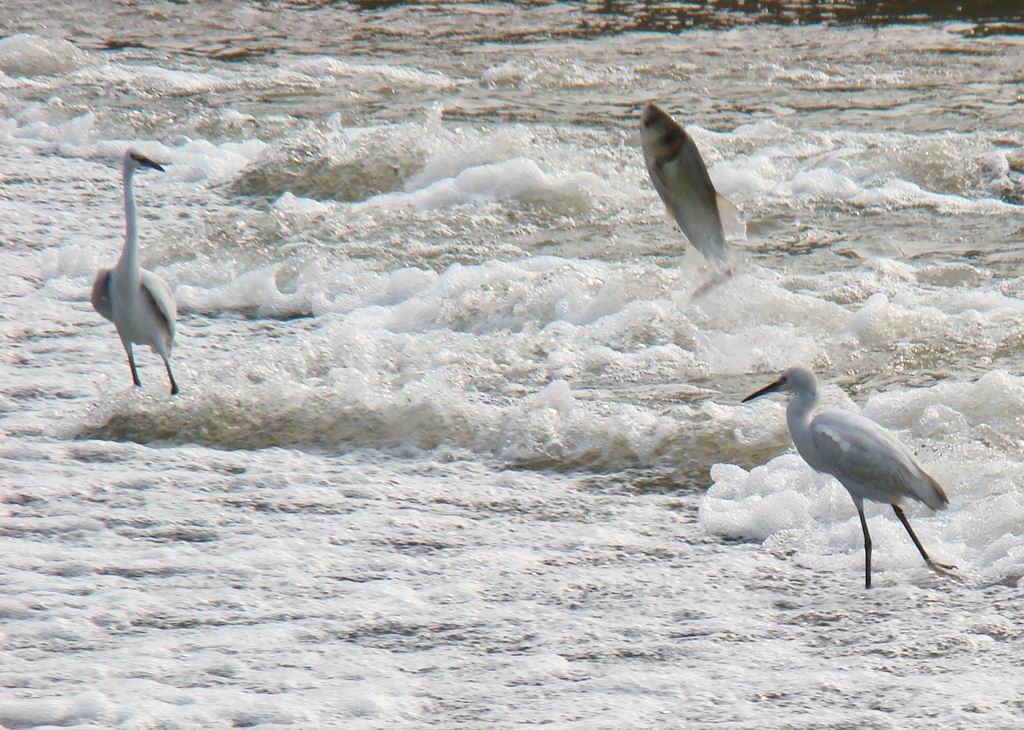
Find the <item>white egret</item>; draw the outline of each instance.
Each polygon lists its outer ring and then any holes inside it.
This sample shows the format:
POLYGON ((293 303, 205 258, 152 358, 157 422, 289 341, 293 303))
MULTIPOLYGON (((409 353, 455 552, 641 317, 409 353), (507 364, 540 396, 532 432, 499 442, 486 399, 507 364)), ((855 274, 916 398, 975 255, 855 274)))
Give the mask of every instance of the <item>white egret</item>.
POLYGON ((815 470, 834 476, 848 491, 857 508, 863 532, 865 555, 865 588, 871 588, 871 541, 863 509, 864 499, 891 505, 928 566, 939 573, 947 575, 956 567, 933 562, 913 530, 901 506, 908 499, 920 501, 935 510, 945 509, 948 499, 943 489, 923 468, 912 453, 888 431, 862 415, 830 409, 811 417, 818 402, 817 380, 813 372, 803 367, 792 367, 784 372, 779 379, 743 399, 747 402, 765 394, 781 391, 795 395, 787 406, 787 420, 792 439, 800 455, 815 470))
POLYGON ((175 332, 176 305, 170 288, 158 275, 141 268, 138 258, 138 242, 135 205, 132 184, 133 173, 141 167, 163 171, 163 166, 130 149, 125 152, 122 161, 122 174, 126 223, 125 241, 120 258, 114 268, 100 270, 93 284, 91 302, 97 312, 114 323, 127 355, 134 385, 141 386, 132 350, 132 344, 148 345, 162 357, 170 383, 171 394, 178 394, 178 387, 173 376, 169 360, 175 332))

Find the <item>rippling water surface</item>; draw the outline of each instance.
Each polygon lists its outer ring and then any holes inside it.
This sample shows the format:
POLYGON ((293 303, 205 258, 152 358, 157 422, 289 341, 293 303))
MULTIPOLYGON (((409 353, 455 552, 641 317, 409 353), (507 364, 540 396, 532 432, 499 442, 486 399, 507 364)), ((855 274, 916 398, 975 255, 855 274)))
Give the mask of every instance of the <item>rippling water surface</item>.
POLYGON ((934 23, 847 23, 842 2, 818 25, 795 3, 771 25, 759 13, 643 4, 532 5, 15 3, 0 8, 0 325, 2 336, 0 726, 160 727, 678 727, 795 728, 1020 727, 1024 497, 1019 487, 1024 433, 1024 179, 1021 17, 942 17, 934 23), (738 399, 795 362, 818 370, 828 405, 863 411, 910 444, 952 497, 947 512, 909 511, 935 558, 961 566, 961 584, 930 574, 889 509, 870 507, 877 589, 863 591, 860 523, 847 493, 792 454, 780 399, 741 406, 738 399), (115 331, 87 302, 94 271, 117 260, 123 228, 118 157, 130 144, 168 167, 135 176, 144 263, 172 284, 180 311, 174 363, 182 395, 169 397, 158 357, 139 351, 143 388, 134 390, 115 331), (695 136, 717 187, 743 210, 747 232, 733 238, 736 274, 716 282, 666 219, 639 153, 638 110, 654 98, 695 136))

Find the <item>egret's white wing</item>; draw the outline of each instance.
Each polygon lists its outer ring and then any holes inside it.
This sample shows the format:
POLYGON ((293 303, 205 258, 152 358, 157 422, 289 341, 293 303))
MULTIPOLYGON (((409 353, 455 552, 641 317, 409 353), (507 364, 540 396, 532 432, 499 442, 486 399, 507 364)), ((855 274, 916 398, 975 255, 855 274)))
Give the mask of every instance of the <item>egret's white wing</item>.
POLYGON ((113 321, 112 303, 110 293, 110 281, 111 269, 101 269, 95 278, 91 293, 91 302, 94 309, 102 316, 108 320, 113 321))
POLYGON ((166 283, 158 275, 143 269, 141 276, 141 290, 148 298, 155 311, 162 319, 172 341, 175 335, 176 304, 172 292, 166 283))
POLYGON ((890 495, 894 498, 907 497, 921 501, 933 509, 940 509, 949 501, 940 485, 925 472, 912 453, 889 432, 874 422, 857 414, 841 411, 826 411, 815 417, 811 424, 811 437, 821 463, 813 466, 844 480, 844 478, 877 492, 890 495))

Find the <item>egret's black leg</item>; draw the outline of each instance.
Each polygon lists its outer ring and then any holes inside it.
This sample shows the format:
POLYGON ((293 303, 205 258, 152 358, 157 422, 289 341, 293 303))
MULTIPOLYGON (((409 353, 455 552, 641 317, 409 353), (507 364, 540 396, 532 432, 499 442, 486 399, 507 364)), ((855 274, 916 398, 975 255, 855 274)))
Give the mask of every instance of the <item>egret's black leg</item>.
POLYGON ((924 560, 934 571, 946 575, 950 575, 949 571, 957 569, 955 566, 937 563, 930 558, 912 528, 905 514, 900 506, 893 504, 892 506, 896 514, 908 532, 924 560))
POLYGON ((133 380, 133 384, 138 387, 141 387, 141 382, 138 375, 136 365, 134 360, 133 351, 131 343, 126 343, 125 346, 133 380))
POLYGON ((871 589, 871 560, 872 544, 865 517, 862 506, 858 505, 857 508, 863 532, 865 555, 865 589, 871 589))
POLYGON ((169 380, 171 388, 170 393, 174 395, 178 394, 179 390, 172 373, 170 364, 168 358, 163 358, 165 366, 169 380))

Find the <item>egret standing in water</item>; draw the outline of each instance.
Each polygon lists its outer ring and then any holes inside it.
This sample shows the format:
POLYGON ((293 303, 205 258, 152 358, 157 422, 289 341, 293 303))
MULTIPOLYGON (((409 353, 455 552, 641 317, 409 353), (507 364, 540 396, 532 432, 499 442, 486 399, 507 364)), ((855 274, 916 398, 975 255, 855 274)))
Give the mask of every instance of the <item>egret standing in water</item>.
POLYGON ((169 362, 175 331, 176 305, 170 288, 158 275, 141 268, 138 258, 138 242, 135 205, 132 184, 133 173, 141 167, 164 171, 162 166, 135 151, 127 150, 122 159, 122 174, 126 223, 125 241, 120 258, 114 268, 100 270, 93 284, 91 302, 97 312, 114 323, 127 355, 134 385, 141 386, 132 350, 132 344, 148 345, 162 357, 170 383, 171 394, 178 394, 178 387, 173 376, 169 362))
POLYGON ((872 545, 863 509, 864 499, 891 505, 927 564, 936 572, 947 575, 956 567, 933 562, 913 530, 901 506, 908 499, 920 501, 937 511, 946 507, 948 499, 942 488, 923 468, 911 452, 888 431, 862 415, 830 409, 811 417, 818 402, 817 380, 813 372, 803 367, 791 367, 777 380, 743 399, 747 402, 765 394, 780 391, 795 395, 787 406, 787 420, 792 439, 800 455, 815 470, 834 476, 848 491, 856 506, 863 532, 865 553, 865 588, 871 588, 871 557, 872 545))

